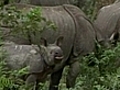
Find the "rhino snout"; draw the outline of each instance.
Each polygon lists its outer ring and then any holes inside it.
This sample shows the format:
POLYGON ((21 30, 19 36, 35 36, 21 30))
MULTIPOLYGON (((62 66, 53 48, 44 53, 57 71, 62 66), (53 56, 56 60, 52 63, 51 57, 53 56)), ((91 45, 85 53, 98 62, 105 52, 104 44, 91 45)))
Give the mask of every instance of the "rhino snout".
POLYGON ((64 57, 63 53, 61 49, 58 49, 58 51, 57 49, 55 53, 54 51, 54 62, 56 63, 60 63, 64 57))
POLYGON ((56 64, 61 62, 62 61, 64 57, 63 52, 61 48, 61 47, 54 45, 52 45, 48 47, 48 53, 49 57, 48 55, 49 58, 49 62, 53 63, 51 64, 56 64))

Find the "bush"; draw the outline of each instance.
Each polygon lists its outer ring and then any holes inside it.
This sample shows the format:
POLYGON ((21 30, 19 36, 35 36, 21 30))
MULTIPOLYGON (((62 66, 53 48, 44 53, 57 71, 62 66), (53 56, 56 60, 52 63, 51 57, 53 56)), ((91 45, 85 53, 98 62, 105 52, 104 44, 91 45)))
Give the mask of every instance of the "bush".
POLYGON ((17 10, 14 6, 13 4, 13 6, 9 7, 11 6, 3 8, 0 9, 1 10, 0 15, 0 19, 1 21, 0 26, 4 26, 10 29, 12 31, 8 34, 13 35, 17 35, 21 36, 21 35, 25 38, 31 37, 29 35, 29 34, 33 34, 31 36, 36 34, 36 32, 42 33, 45 30, 52 28, 54 30, 56 29, 55 25, 50 21, 48 21, 43 17, 42 16, 41 11, 42 11, 40 7, 38 8, 31 8, 30 11, 29 10, 26 14, 25 12, 21 10, 17 10))
POLYGON ((75 0, 75 5, 76 5, 81 8, 92 21, 94 21, 96 18, 96 16, 98 12, 100 9, 101 8, 104 6, 114 3, 116 0, 75 0))
POLYGON ((120 54, 120 44, 119 42, 117 46, 110 49, 105 49, 99 45, 98 46, 98 51, 96 53, 92 53, 88 56, 82 58, 84 59, 80 61, 83 61, 80 63, 81 69, 81 73, 77 80, 77 81, 75 89, 71 89, 74 90, 118 90, 120 89, 120 62, 119 60, 119 63, 118 62, 118 60, 120 57, 119 52, 120 54), (118 65, 116 64, 119 64, 119 65, 118 65))

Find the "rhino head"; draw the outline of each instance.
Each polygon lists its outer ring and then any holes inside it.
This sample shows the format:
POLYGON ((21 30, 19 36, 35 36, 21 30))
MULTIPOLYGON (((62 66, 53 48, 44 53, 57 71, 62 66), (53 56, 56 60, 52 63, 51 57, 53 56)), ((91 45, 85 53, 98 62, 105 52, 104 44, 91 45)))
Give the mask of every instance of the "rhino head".
POLYGON ((119 39, 119 33, 120 32, 116 31, 114 32, 109 36, 105 38, 98 41, 100 44, 101 45, 107 48, 110 48, 111 46, 115 46, 117 43, 119 39))
POLYGON ((44 61, 49 65, 54 65, 61 62, 64 56, 63 55, 63 50, 61 48, 62 43, 63 39, 63 37, 58 37, 60 38, 57 38, 55 42, 52 44, 48 44, 47 40, 43 38, 41 38, 40 45, 40 47, 39 48, 35 48, 36 51, 41 53, 41 51, 44 57, 44 61))
POLYGON ((51 74, 49 73, 53 72, 53 66, 54 66, 59 63, 63 60, 63 52, 61 48, 62 43, 63 39, 63 37, 59 37, 53 44, 48 44, 46 40, 47 39, 41 38, 40 42, 40 46, 36 47, 36 45, 33 45, 33 49, 34 47, 33 51, 31 51, 35 56, 36 54, 37 59, 36 59, 30 63, 29 74, 29 75, 26 81, 26 84, 31 84, 37 80, 40 82, 44 82, 48 74, 51 74))

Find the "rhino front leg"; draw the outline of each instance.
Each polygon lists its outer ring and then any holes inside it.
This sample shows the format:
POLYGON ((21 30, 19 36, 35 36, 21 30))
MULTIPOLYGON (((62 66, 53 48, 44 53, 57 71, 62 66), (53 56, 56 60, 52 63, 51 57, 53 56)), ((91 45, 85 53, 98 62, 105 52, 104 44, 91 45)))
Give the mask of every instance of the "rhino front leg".
POLYGON ((37 76, 35 75, 31 75, 33 74, 29 75, 27 79, 26 80, 26 85, 30 86, 28 85, 30 85, 32 89, 33 90, 38 90, 38 85, 37 76))
POLYGON ((63 68, 61 69, 60 70, 55 72, 51 74, 51 78, 49 90, 58 90, 58 85, 62 76, 63 68))
POLYGON ((80 71, 79 61, 76 61, 72 63, 71 62, 70 66, 66 80, 66 84, 67 88, 73 88, 75 86, 75 82, 78 75, 80 71))

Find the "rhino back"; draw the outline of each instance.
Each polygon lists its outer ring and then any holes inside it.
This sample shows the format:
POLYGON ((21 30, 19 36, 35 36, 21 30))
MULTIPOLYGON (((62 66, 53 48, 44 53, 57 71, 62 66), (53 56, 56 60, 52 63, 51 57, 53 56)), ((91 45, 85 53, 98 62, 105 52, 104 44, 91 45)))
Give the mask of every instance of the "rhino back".
POLYGON ((28 3, 33 5, 46 6, 55 6, 65 4, 72 4, 76 1, 74 0, 14 0, 14 2, 21 3, 28 3))
POLYGON ((115 3, 104 7, 100 9, 96 19, 95 22, 95 24, 100 30, 101 31, 104 38, 109 38, 111 35, 115 30, 117 23, 117 22, 119 18, 120 12, 120 8, 119 10, 120 3, 115 3))
POLYGON ((52 6, 66 4, 72 4, 73 2, 73 0, 30 0, 30 4, 37 5, 48 6, 52 6))
POLYGON ((35 61, 39 61, 38 60, 40 61, 40 57, 41 59, 40 55, 36 54, 36 51, 31 47, 33 46, 23 45, 11 45, 10 44, 2 46, 2 50, 6 51, 7 55, 6 59, 5 59, 7 64, 9 68, 14 70, 19 69, 24 67, 29 66, 35 61))

